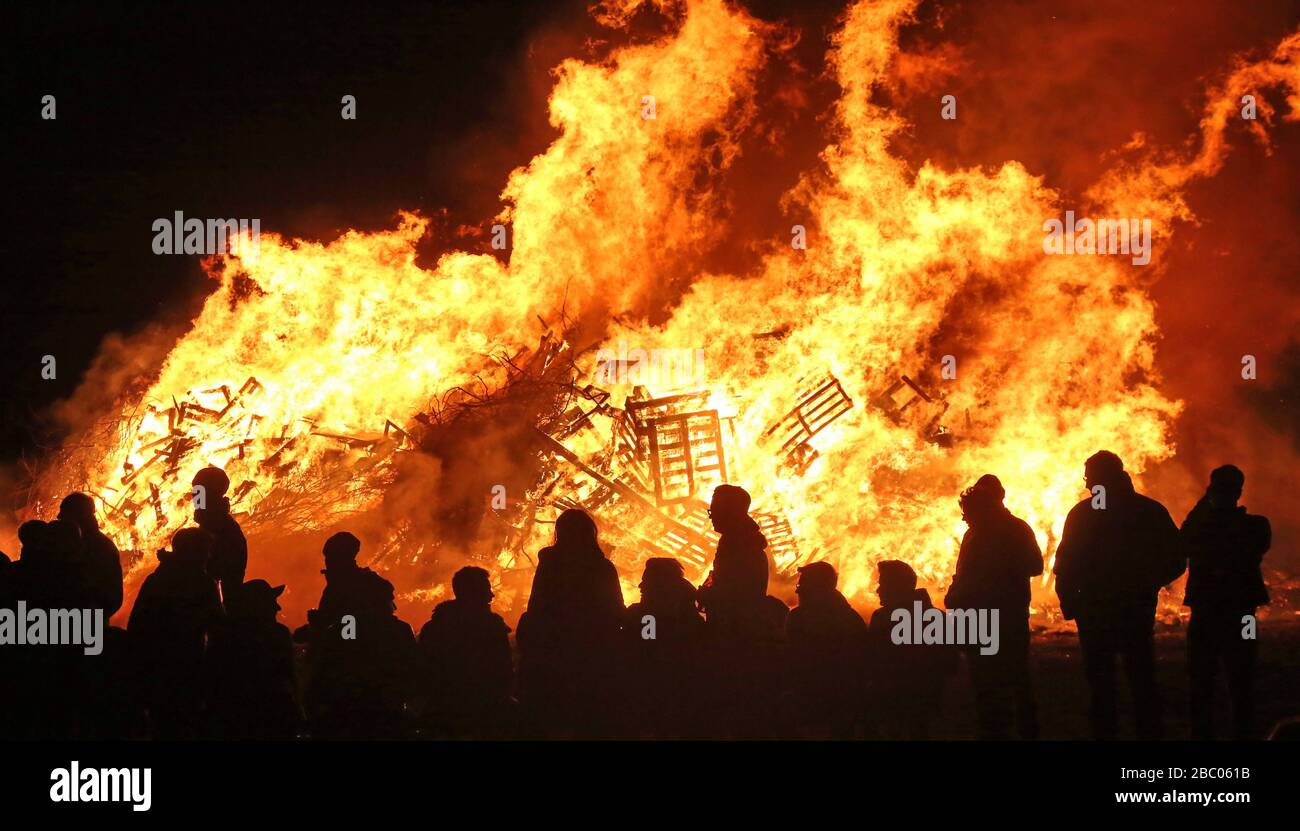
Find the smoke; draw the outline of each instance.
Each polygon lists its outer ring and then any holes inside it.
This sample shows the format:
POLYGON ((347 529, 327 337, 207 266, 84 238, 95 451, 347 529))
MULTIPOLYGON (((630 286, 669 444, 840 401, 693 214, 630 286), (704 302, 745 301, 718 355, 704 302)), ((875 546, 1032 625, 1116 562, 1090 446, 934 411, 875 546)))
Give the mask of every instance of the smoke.
POLYGON ((85 430, 108 414, 125 398, 136 395, 155 378, 163 361, 183 332, 183 327, 173 323, 156 322, 133 334, 111 333, 106 336, 95 358, 71 397, 51 405, 49 416, 59 428, 69 434, 85 430))
POLYGON ((1274 361, 1276 368, 1267 375, 1261 388, 1244 390, 1243 394, 1249 406, 1256 410, 1260 419, 1282 436, 1289 438, 1293 450, 1300 452, 1300 408, 1295 405, 1300 399, 1300 339, 1291 339, 1274 361))

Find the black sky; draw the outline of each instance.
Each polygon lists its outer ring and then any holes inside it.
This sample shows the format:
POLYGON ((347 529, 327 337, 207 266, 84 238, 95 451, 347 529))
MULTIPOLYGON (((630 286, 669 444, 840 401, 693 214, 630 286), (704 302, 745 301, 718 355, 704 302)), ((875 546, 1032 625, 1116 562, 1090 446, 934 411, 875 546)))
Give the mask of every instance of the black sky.
POLYGON ((17 4, 6 8, 5 122, 9 139, 4 258, 6 273, 0 316, 5 341, 0 372, 5 382, 0 418, 0 462, 35 452, 45 430, 42 408, 71 394, 107 333, 135 331, 149 322, 187 319, 199 308, 207 281, 196 258, 153 255, 151 221, 180 210, 197 217, 259 217, 263 228, 301 236, 328 236, 336 229, 389 227, 398 208, 480 219, 499 186, 512 166, 546 146, 544 107, 519 105, 545 77, 547 55, 540 35, 583 13, 582 3, 493 3, 213 5, 17 4), (50 93, 57 99, 57 120, 40 119, 41 98, 50 93), (358 98, 358 120, 340 118, 342 95, 358 98), (41 379, 43 355, 57 358, 57 379, 41 379))

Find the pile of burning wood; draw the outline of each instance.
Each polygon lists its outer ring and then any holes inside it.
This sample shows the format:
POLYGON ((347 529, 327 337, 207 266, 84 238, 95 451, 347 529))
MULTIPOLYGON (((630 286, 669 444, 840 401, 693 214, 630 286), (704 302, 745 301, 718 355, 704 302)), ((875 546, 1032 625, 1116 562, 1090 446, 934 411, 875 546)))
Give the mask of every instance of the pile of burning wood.
MULTIPOLYGON (((711 560, 718 539, 706 512, 712 488, 728 480, 727 447, 738 441, 733 418, 710 406, 711 390, 699 390, 656 396, 643 386, 634 386, 617 407, 610 392, 591 384, 579 385, 576 371, 567 371, 556 392, 557 406, 540 418, 534 428, 541 459, 537 481, 523 501, 501 514, 510 531, 506 547, 524 568, 532 564, 526 545, 531 529, 564 508, 581 508, 600 518, 606 535, 620 541, 636 562, 654 556, 677 558, 689 570, 701 575, 711 560)), ((803 382, 787 413, 763 432, 759 439, 791 473, 801 475, 818 456, 809 440, 852 408, 853 403, 836 377, 824 374, 803 382)), ((779 506, 757 504, 753 513, 769 543, 769 551, 780 572, 791 573, 809 552, 801 552, 790 523, 779 506)), ((534 372, 560 363, 572 368, 566 346, 545 339, 529 365, 534 372)))
MULTIPOLYGON (((188 519, 188 489, 180 473, 197 460, 227 459, 234 483, 229 497, 246 530, 285 534, 322 527, 377 503, 399 475, 402 457, 422 452, 443 459, 471 455, 466 436, 500 435, 525 457, 514 466, 525 472, 506 500, 493 500, 485 513, 481 495, 500 472, 484 470, 485 482, 461 482, 462 490, 473 495, 469 513, 481 513, 482 532, 456 550, 491 565, 500 574, 532 571, 532 554, 559 510, 581 507, 600 520, 606 540, 630 574, 648 557, 676 557, 694 577, 703 576, 718 542, 706 509, 713 487, 728 480, 728 449, 751 439, 736 436, 735 417, 719 412, 711 389, 656 395, 644 386, 623 387, 620 407, 611 391, 582 382, 572 347, 547 333, 536 348, 496 357, 489 381, 450 390, 402 427, 391 419, 374 433, 347 433, 310 420, 266 431, 264 386, 251 376, 236 390, 228 386, 197 390, 166 408, 150 403, 118 423, 132 425, 133 459, 101 497, 110 526, 171 530, 188 519)), ((802 476, 819 456, 811 440, 855 405, 839 380, 827 372, 803 378, 792 393, 787 410, 756 437, 783 476, 802 476)), ((868 401, 892 420, 915 422, 931 440, 942 443, 951 438, 938 422, 947 406, 905 375, 868 401)), ((802 562, 826 553, 802 549, 782 506, 759 502, 752 508, 778 571, 788 575, 802 562)), ((427 522, 398 522, 375 549, 376 564, 437 560, 442 544, 427 522)))

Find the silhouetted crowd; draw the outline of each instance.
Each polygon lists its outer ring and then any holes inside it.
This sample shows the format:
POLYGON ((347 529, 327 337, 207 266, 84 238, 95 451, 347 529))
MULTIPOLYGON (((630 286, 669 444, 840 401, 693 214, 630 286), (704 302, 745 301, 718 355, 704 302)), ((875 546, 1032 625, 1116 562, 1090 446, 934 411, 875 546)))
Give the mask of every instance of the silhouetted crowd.
MULTIPOLYGON (((193 481, 206 498, 141 585, 125 630, 106 628, 103 654, 88 656, 80 646, 0 646, 0 735, 15 738, 287 739, 292 738, 927 738, 948 685, 963 663, 969 675, 982 739, 1035 739, 1039 730, 1030 666, 1030 580, 1044 571, 1043 554, 1029 525, 1005 508, 1002 483, 986 474, 959 496, 966 531, 944 605, 947 610, 997 610, 998 648, 990 654, 970 644, 898 642, 896 613, 935 608, 910 565, 894 559, 878 563, 878 609, 865 621, 840 592, 830 562, 800 567, 794 609, 767 593, 773 564, 743 488, 720 485, 708 512, 720 537, 711 572, 701 587, 692 586, 675 558, 646 560, 637 603, 625 607, 618 573, 600 547, 596 523, 582 510, 566 510, 556 520, 554 543, 540 551, 526 610, 518 622, 517 659, 485 569, 464 567, 452 578, 453 599, 438 604, 418 633, 397 617, 392 583, 357 563, 361 541, 342 531, 323 546, 325 590, 306 624, 293 633, 277 619, 283 587, 245 578, 249 549, 226 496, 230 482, 222 470, 207 467, 193 481)), ((1245 476, 1231 465, 1213 470, 1206 492, 1179 528, 1161 504, 1136 492, 1118 456, 1103 450, 1086 461, 1085 482, 1091 495, 1070 510, 1056 554, 1055 573, 1061 611, 1077 623, 1094 737, 1117 739, 1117 669, 1122 663, 1140 739, 1162 738, 1162 701, 1155 678, 1154 625, 1158 592, 1187 571, 1189 702, 1194 739, 1214 737, 1212 693, 1218 671, 1226 672, 1235 738, 1257 738, 1252 704, 1257 646, 1251 617, 1268 599, 1260 564, 1270 545, 1270 523, 1238 506, 1245 476)), ((90 497, 72 493, 52 522, 30 521, 20 526, 21 558, 0 557, 0 609, 103 609, 105 621, 122 606, 122 569, 115 544, 100 531, 90 497)))

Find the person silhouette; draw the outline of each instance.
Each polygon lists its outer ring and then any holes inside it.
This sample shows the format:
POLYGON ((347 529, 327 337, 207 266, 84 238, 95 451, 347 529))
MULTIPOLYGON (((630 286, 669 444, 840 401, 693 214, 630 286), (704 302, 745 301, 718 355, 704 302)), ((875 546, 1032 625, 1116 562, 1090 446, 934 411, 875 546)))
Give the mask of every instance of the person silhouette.
POLYGON ((735 485, 723 484, 715 488, 709 510, 709 515, 714 529, 720 534, 712 569, 700 591, 701 603, 711 624, 730 625, 729 618, 744 619, 760 609, 767 594, 769 575, 769 562, 766 554, 767 542, 756 523, 748 514, 751 498, 748 492, 735 485))
MULTIPOLYGON (((63 690, 66 686, 66 677, 61 684, 59 676, 67 672, 66 660, 53 650, 15 649, 11 647, 0 647, 0 693, 0 724, 6 739, 33 739, 72 738, 70 725, 66 719, 64 701, 51 701, 45 690, 63 690)), ((48 608, 48 601, 59 586, 75 576, 72 572, 61 570, 58 556, 52 551, 51 523, 39 520, 28 520, 20 525, 18 532, 20 544, 19 557, 5 568, 0 586, 0 605, 16 615, 20 601, 32 608, 48 608)))
MULTIPOLYGON (((25 666, 31 659, 30 650, 19 650, 0 646, 0 740, 15 740, 26 737, 37 729, 28 715, 28 699, 32 697, 30 674, 25 666)), ((0 607, 16 615, 18 602, 22 597, 23 560, 40 559, 37 549, 44 537, 45 521, 29 520, 19 525, 18 534, 20 548, 16 560, 7 558, 0 565, 0 607)))
POLYGON ((205 691, 211 736, 218 739, 268 740, 293 738, 301 722, 301 714, 297 702, 292 638, 289 629, 276 619, 280 608, 278 600, 286 586, 272 587, 266 580, 247 581, 226 603, 226 617, 213 625, 209 632, 205 660, 205 691))
POLYGON ((785 668, 782 655, 787 607, 783 602, 766 594, 772 565, 766 552, 767 541, 749 512, 751 495, 739 486, 724 484, 716 487, 708 510, 713 527, 720 535, 711 571, 698 592, 699 603, 706 616, 712 660, 709 675, 708 720, 720 737, 753 738, 785 729, 780 722, 785 668))
POLYGON ((952 646, 941 644, 895 643, 892 634, 899 624, 894 618, 894 613, 903 609, 909 616, 915 614, 915 603, 920 603, 922 613, 934 607, 927 590, 917 587, 917 575, 909 564, 897 560, 885 560, 877 564, 877 593, 881 606, 870 617, 869 632, 871 680, 869 698, 871 715, 885 738, 928 739, 932 722, 940 709, 948 676, 953 673, 958 655, 952 646))
POLYGON ((131 703, 125 695, 129 670, 125 660, 125 630, 108 626, 108 621, 120 610, 123 600, 123 570, 118 547, 101 530, 96 516, 94 499, 83 493, 71 493, 61 501, 58 517, 79 527, 82 542, 76 558, 82 594, 78 604, 80 608, 103 609, 105 645, 100 655, 83 663, 85 688, 80 706, 83 738, 112 738, 125 736, 131 703))
POLYGON ((518 641, 521 651, 521 691, 530 720, 544 732, 597 734, 613 729, 620 669, 616 661, 620 627, 625 610, 617 572, 600 547, 596 524, 586 512, 568 508, 555 520, 555 543, 541 550, 526 610, 518 625, 518 641))
POLYGON ((360 566, 356 561, 361 545, 360 540, 350 532, 343 531, 333 534, 322 547, 325 567, 321 572, 327 579, 316 612, 331 625, 337 624, 343 615, 385 618, 393 612, 392 599, 396 593, 392 583, 368 568, 360 566))
POLYGON ((627 608, 628 631, 635 630, 636 641, 656 641, 658 645, 685 640, 697 640, 704 622, 696 603, 696 590, 685 577, 681 563, 673 557, 654 557, 646 560, 639 586, 640 600, 627 608), (647 624, 641 621, 643 615, 652 615, 655 619, 655 637, 642 637, 641 631, 647 624))
POLYGON ((20 526, 19 533, 22 549, 19 561, 13 565, 13 585, 17 598, 26 601, 29 608, 55 609, 80 609, 85 595, 84 571, 80 568, 79 553, 82 545, 81 532, 77 525, 67 520, 55 520, 50 522, 29 521, 20 526))
MULTIPOLYGON (((73 739, 81 736, 82 704, 86 689, 85 672, 88 659, 80 644, 54 644, 52 630, 45 646, 18 650, 0 645, 0 652, 12 653, 14 732, 16 738, 39 739, 73 739)), ((56 610, 81 610, 84 597, 84 577, 78 557, 82 542, 79 527, 66 519, 48 522, 30 521, 20 526, 19 533, 22 549, 19 561, 11 565, 8 573, 12 601, 50 613, 56 610)))
POLYGON ((1261 572, 1261 562, 1271 543, 1271 527, 1267 518, 1249 513, 1238 503, 1246 480, 1240 468, 1227 464, 1212 471, 1206 492, 1185 518, 1178 537, 1189 562, 1184 604, 1192 610, 1186 638, 1190 689, 1189 707, 1193 739, 1213 739, 1213 693, 1218 666, 1221 662, 1226 672, 1232 707, 1234 738, 1241 740, 1255 738, 1253 687, 1258 645, 1254 635, 1254 616, 1258 607, 1269 604, 1269 596, 1261 572))
POLYGON ((0 608, 9 608, 13 600, 12 595, 12 570, 13 562, 9 556, 5 552, 0 552, 0 608))
POLYGON ((37 579, 39 569, 46 568, 49 557, 49 522, 34 519, 23 522, 17 530, 20 546, 18 559, 10 561, 0 567, 4 582, 0 584, 0 606, 14 610, 17 599, 29 600, 30 587, 37 579))
POLYGON ((788 665, 796 722, 813 738, 852 738, 861 716, 863 704, 868 625, 837 589, 838 574, 829 562, 814 562, 800 568, 797 586, 798 605, 789 612, 786 622, 788 665))
POLYGON ((1029 628, 1030 580, 1043 572, 1043 559, 1035 534, 1028 524, 1011 513, 1003 503, 1005 492, 999 478, 987 473, 962 493, 959 502, 968 529, 961 542, 953 580, 943 602, 946 609, 998 610, 999 629, 998 652, 984 656, 977 645, 965 651, 983 739, 1009 739, 1013 712, 1019 738, 1032 741, 1039 733, 1029 667, 1030 632, 1029 628))
POLYGON ((213 543, 211 535, 199 528, 182 528, 173 535, 171 551, 158 551, 159 565, 144 579, 128 619, 127 634, 139 675, 144 687, 144 701, 157 739, 194 739, 201 734, 203 713, 203 668, 206 638, 210 630, 221 620, 224 613, 216 583, 207 570, 213 543))
POLYGON ((110 618, 121 608, 123 597, 123 574, 119 552, 115 544, 101 531, 96 516, 93 498, 83 493, 71 493, 62 500, 59 510, 59 519, 71 522, 79 527, 82 543, 77 556, 84 574, 83 583, 86 593, 84 608, 103 608, 105 620, 110 618))
POLYGON ((695 734, 701 726, 691 717, 700 694, 700 676, 705 623, 696 605, 696 588, 686 579, 681 563, 674 558, 656 557, 646 560, 639 585, 640 599, 628 607, 623 628, 629 663, 629 707, 642 735, 649 738, 679 738, 695 734))
POLYGON ((420 661, 419 649, 412 628, 397 617, 393 584, 369 569, 356 564, 361 542, 347 531, 331 535, 324 547, 326 585, 317 608, 308 611, 308 624, 295 632, 295 640, 308 642, 307 664, 309 678, 303 698, 314 735, 333 738, 401 737, 408 729, 408 706, 417 692, 420 661))
POLYGON ((220 468, 210 466, 197 472, 192 480, 195 507, 194 518, 199 527, 211 535, 213 540, 207 571, 217 580, 223 597, 229 591, 236 591, 243 585, 248 559, 248 549, 246 539, 238 523, 231 514, 230 500, 226 497, 230 484, 227 474, 220 468))
POLYGON ((513 662, 509 639, 510 627, 490 608, 494 596, 488 572, 480 567, 467 566, 458 570, 452 577, 453 599, 438 603, 419 635, 419 644, 427 665, 431 682, 430 704, 436 721, 445 726, 455 737, 477 737, 489 735, 504 726, 512 704, 513 662))
POLYGON ((1122 659, 1133 699, 1138 738, 1149 740, 1161 738, 1163 731, 1160 695, 1155 678, 1154 619, 1159 590, 1179 577, 1185 566, 1178 542, 1178 528, 1162 504, 1137 492, 1118 455, 1100 450, 1085 463, 1085 482, 1092 495, 1073 506, 1066 519, 1055 563, 1056 588, 1063 617, 1077 622, 1085 673, 1090 690, 1090 718, 1095 739, 1109 740, 1117 737, 1116 690, 1116 660, 1122 659))
MULTIPOLYGON (((0 585, 0 606, 14 610, 18 600, 31 601, 34 596, 43 596, 44 575, 51 567, 49 523, 39 520, 28 520, 20 525, 18 532, 20 544, 19 558, 3 566, 3 581, 0 585)), ((60 575, 65 579, 72 575, 60 575)))

